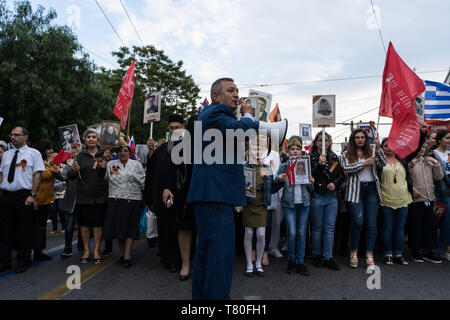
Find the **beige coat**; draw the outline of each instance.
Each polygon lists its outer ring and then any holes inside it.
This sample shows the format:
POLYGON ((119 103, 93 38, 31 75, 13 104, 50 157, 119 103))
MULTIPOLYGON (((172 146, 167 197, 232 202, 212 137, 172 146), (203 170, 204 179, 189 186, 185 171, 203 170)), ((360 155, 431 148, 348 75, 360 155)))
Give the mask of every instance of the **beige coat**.
POLYGON ((419 192, 423 195, 417 198, 413 198, 413 202, 435 201, 435 196, 434 181, 437 181, 443 179, 444 173, 440 165, 438 164, 432 165, 430 162, 426 161, 422 158, 414 158, 409 164, 409 169, 412 181, 413 181, 413 187, 420 191, 419 192))

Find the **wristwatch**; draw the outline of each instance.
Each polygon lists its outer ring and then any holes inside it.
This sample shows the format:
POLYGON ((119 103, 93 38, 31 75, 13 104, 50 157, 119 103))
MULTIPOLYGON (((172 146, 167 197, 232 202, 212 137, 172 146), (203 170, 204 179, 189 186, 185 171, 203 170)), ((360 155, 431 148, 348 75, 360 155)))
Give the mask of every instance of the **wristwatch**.
POLYGON ((29 196, 33 197, 35 199, 37 194, 35 193, 30 193, 29 196))

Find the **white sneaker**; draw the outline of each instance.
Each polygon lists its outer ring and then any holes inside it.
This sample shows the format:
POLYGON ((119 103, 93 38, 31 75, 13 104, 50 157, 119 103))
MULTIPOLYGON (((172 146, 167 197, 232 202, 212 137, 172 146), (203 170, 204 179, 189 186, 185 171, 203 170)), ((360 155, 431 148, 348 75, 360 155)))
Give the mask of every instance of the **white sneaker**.
POLYGON ((272 249, 273 248, 269 248, 268 253, 272 256, 276 257, 277 258, 282 258, 283 256, 283 255, 278 248, 272 249))
POLYGON ((441 255, 442 258, 448 261, 450 261, 450 253, 448 251, 446 252, 443 251, 441 255))

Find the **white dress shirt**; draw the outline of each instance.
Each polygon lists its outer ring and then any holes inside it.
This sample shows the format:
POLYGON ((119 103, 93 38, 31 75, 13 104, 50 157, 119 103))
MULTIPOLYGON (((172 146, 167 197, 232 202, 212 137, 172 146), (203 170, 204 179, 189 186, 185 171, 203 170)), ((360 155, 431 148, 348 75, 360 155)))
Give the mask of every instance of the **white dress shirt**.
POLYGON ((2 190, 10 191, 27 190, 32 190, 33 174, 37 172, 41 172, 45 171, 44 163, 41 155, 39 151, 25 145, 22 148, 9 150, 4 153, 0 167, 0 172, 4 176, 0 188, 2 190), (26 163, 23 170, 21 166, 15 167, 14 180, 10 184, 8 181, 8 177, 10 166, 15 154, 16 150, 19 150, 17 158, 16 164, 21 164, 23 160, 26 163))

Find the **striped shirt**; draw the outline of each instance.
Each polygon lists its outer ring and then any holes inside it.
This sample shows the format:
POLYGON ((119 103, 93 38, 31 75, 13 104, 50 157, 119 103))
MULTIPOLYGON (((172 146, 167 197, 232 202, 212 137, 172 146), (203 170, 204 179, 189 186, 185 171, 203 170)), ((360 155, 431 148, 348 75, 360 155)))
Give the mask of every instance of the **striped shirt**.
MULTIPOLYGON (((359 178, 359 172, 364 169, 363 165, 363 161, 352 163, 348 163, 348 159, 346 157, 346 151, 340 159, 341 165, 344 171, 344 173, 348 174, 348 178, 345 196, 345 200, 349 202, 355 203, 359 203, 360 197, 360 192, 361 184, 359 178)), ((376 166, 371 166, 373 175, 375 179, 377 193, 380 203, 381 201, 381 196, 380 183, 376 168, 382 168, 387 164, 386 158, 382 149, 378 149, 380 150, 376 150, 375 157, 376 166)))

